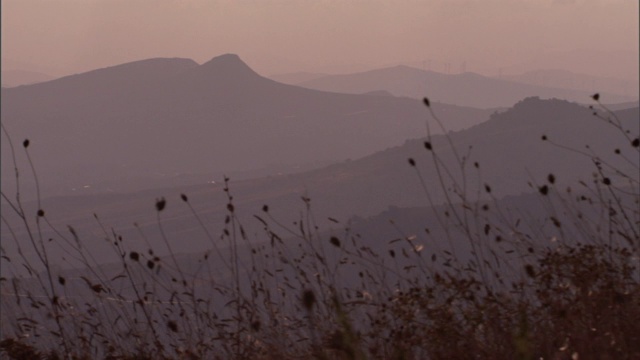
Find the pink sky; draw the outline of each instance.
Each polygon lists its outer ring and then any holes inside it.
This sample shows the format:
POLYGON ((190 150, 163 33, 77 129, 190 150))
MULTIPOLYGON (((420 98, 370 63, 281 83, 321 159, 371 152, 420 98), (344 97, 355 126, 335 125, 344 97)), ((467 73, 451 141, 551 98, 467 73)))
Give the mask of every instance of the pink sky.
POLYGON ((419 66, 430 59, 432 70, 443 71, 447 61, 454 71, 461 69, 464 61, 467 70, 494 75, 501 70, 510 73, 540 68, 561 68, 595 75, 638 79, 639 4, 637 0, 419 0, 371 1, 359 0, 238 0, 234 1, 196 0, 2 0, 2 47, 3 69, 21 68, 61 75, 152 57, 183 57, 202 62, 223 53, 237 53, 253 68, 265 75, 298 71, 325 72, 348 72, 401 63, 419 66))

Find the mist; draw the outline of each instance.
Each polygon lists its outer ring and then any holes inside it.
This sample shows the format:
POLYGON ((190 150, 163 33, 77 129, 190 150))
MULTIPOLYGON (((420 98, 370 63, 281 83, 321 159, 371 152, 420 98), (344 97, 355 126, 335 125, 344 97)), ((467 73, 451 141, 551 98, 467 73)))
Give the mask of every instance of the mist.
POLYGON ((536 69, 563 69, 586 74, 626 79, 636 83, 638 78, 638 2, 622 0, 531 0, 379 1, 201 1, 103 1, 45 0, 2 1, 2 69, 32 70, 60 76, 151 57, 187 57, 201 63, 220 53, 237 53, 258 72, 265 75, 299 71, 333 73, 361 71, 389 65, 408 64, 443 72, 448 68, 452 72, 470 71, 491 75, 523 72, 536 69))
POLYGON ((317 0, 192 0, 2 0, 1 100, 0 358, 147 359, 312 359, 437 359, 640 358, 640 230, 639 25, 637 0, 317 0))

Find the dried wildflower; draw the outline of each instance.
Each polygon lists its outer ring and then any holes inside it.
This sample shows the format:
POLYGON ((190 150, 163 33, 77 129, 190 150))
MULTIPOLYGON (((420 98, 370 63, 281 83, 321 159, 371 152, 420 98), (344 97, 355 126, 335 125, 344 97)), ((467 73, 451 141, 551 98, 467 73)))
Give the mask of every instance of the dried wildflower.
POLYGON ((164 209, 166 205, 166 201, 163 196, 161 198, 156 200, 156 202, 155 206, 157 211, 160 212, 160 211, 165 210, 164 209))
POLYGON ((338 247, 340 247, 341 243, 339 239, 337 237, 333 236, 330 239, 330 243, 335 246, 338 247))
POLYGON ((139 261, 139 254, 137 252, 133 251, 129 254, 130 259, 134 261, 139 261))
POLYGON ((536 275, 535 271, 532 265, 528 264, 526 265, 525 266, 525 271, 528 276, 532 278, 534 278, 536 275))
POLYGON ((251 328, 254 332, 258 332, 260 330, 261 326, 261 325, 260 321, 256 320, 251 323, 251 328))
POLYGON ((316 301, 315 295, 312 290, 308 289, 303 291, 302 302, 305 308, 310 311, 313 307, 316 301))
POLYGON ((549 189, 547 185, 542 185, 544 186, 539 187, 539 192, 544 195, 547 195, 549 190, 549 189))
POLYGON ((178 331, 178 327, 176 322, 173 320, 169 320, 167 323, 167 327, 173 332, 177 332, 178 331))

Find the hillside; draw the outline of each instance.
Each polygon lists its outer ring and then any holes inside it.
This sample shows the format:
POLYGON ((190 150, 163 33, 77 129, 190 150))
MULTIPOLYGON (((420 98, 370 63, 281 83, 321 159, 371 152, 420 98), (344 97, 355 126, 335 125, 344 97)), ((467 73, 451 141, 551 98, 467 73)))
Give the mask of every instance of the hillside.
MULTIPOLYGON (((32 156, 42 182, 50 195, 72 194, 77 192, 134 191, 153 187, 188 184, 191 174, 204 174, 219 179, 225 174, 250 171, 267 167, 283 168, 331 162, 360 157, 424 134, 425 114, 421 105, 411 99, 379 96, 335 94, 278 83, 258 75, 236 55, 222 55, 200 65, 188 59, 149 59, 62 78, 43 83, 2 90, 2 122, 16 144, 28 137, 32 145, 32 156)), ((458 130, 487 120, 491 111, 437 104, 437 110, 446 115, 448 128, 458 130)), ((2 164, 11 164, 8 142, 2 141, 2 164)), ((3 184, 13 182, 11 168, 2 167, 3 184)))
POLYGON ((2 87, 12 87, 31 84, 48 81, 54 79, 54 77, 50 75, 38 72, 21 70, 13 69, 15 70, 3 70, 1 74, 2 82, 2 87))
MULTIPOLYGON (((548 174, 553 173, 558 187, 573 186, 580 180, 590 182, 594 168, 592 158, 558 147, 550 142, 574 149, 585 149, 586 145, 603 160, 624 170, 629 170, 630 164, 613 150, 619 147, 623 155, 629 157, 626 141, 612 126, 593 116, 588 108, 564 101, 530 98, 476 126, 449 134, 451 141, 461 154, 468 155, 466 194, 474 194, 484 190, 485 183, 492 187, 492 196, 499 197, 536 191, 536 184, 545 182, 548 174), (541 141, 542 135, 546 135, 550 141, 541 141), (478 162, 479 169, 473 168, 473 162, 478 162)), ((305 206, 300 196, 310 197, 312 209, 321 228, 330 228, 336 225, 326 219, 332 217, 343 221, 355 215, 365 217, 377 214, 391 206, 428 206, 429 202, 415 169, 409 166, 408 158, 413 158, 434 203, 445 201, 438 178, 447 176, 438 174, 422 140, 409 140, 404 144, 361 158, 302 173, 236 181, 232 179, 230 185, 237 213, 249 234, 263 234, 263 227, 252 216, 261 213, 263 205, 268 204, 272 216, 288 226, 298 219, 305 206)), ((42 205, 53 223, 63 227, 72 223, 82 238, 100 248, 109 245, 98 241, 101 237, 92 214, 97 213, 104 222, 145 250, 140 240, 140 230, 150 239, 160 238, 153 208, 154 200, 165 196, 168 205, 163 214, 163 228, 170 240, 180 245, 181 252, 201 251, 210 243, 190 210, 180 199, 180 193, 186 194, 195 210, 205 221, 211 234, 219 234, 223 225, 228 201, 223 184, 219 183, 154 189, 136 193, 93 196, 60 197, 45 199, 42 205)), ((457 163, 445 137, 435 135, 431 142, 435 151, 460 184, 461 179, 457 163)), ((631 131, 631 136, 637 136, 638 108, 615 112, 623 126, 631 131)), ((3 239, 10 235, 3 227, 3 239)), ((35 203, 27 205, 35 213, 35 203)), ((620 180, 613 176, 611 180, 618 184, 620 180)))

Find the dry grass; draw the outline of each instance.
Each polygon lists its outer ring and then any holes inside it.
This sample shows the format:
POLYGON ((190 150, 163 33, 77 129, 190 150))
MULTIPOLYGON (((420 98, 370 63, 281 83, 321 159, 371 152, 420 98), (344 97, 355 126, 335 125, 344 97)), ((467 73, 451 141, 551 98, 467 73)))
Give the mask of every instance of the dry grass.
MULTIPOLYGON (((466 253, 427 252, 409 236, 377 250, 363 245, 359 237, 346 229, 343 236, 325 235, 316 227, 309 199, 303 198, 306 214, 293 228, 283 226, 265 209, 254 217, 264 225, 264 238, 251 239, 236 214, 228 183, 225 188, 228 196, 226 225, 217 238, 210 235, 211 251, 186 261, 174 255, 159 259, 151 248, 147 253, 130 252, 116 231, 103 231, 122 261, 114 266, 99 266, 71 227, 59 236, 85 268, 81 271, 59 270, 50 263, 39 231, 48 224, 46 213, 25 214, 20 201, 2 194, 30 231, 30 244, 20 244, 18 254, 1 254, 16 272, 2 275, 2 337, 0 355, 14 359, 202 359, 287 359, 308 358, 331 359, 540 359, 640 359, 640 238, 638 234, 640 197, 637 174, 622 174, 631 187, 613 186, 608 175, 616 172, 595 159, 595 181, 580 192, 555 190, 553 176, 537 187, 539 199, 549 210, 545 218, 554 230, 554 239, 535 228, 535 219, 529 219, 532 231, 526 231, 505 216, 487 184, 484 193, 473 199, 465 191, 472 161, 459 157, 457 165, 464 177, 454 178, 427 141, 424 147, 438 165, 442 189, 449 189, 449 201, 435 214, 448 235, 440 240, 446 249, 449 242, 464 241, 466 253), (604 215, 598 222, 582 213, 582 202, 604 215), (37 264, 23 254, 28 250, 37 253, 37 264)), ((156 200, 157 223, 162 231, 162 213, 167 204, 164 198, 156 200)), ((629 142, 637 153, 639 140, 628 138, 622 128, 622 143, 629 142)), ((615 126, 615 119, 605 113, 601 117, 615 126)), ((182 196, 183 205, 191 207, 186 195, 182 196)))

